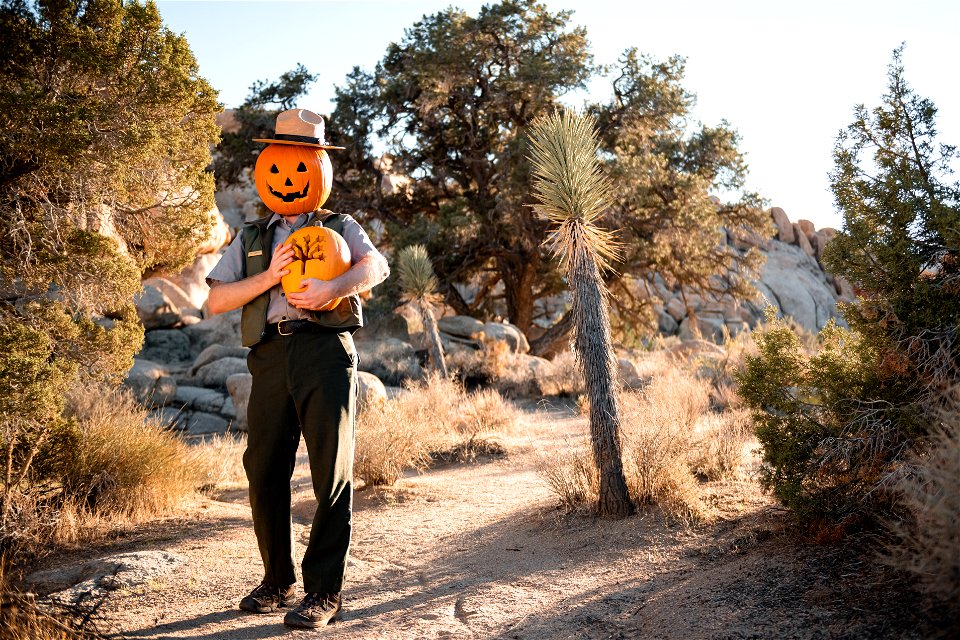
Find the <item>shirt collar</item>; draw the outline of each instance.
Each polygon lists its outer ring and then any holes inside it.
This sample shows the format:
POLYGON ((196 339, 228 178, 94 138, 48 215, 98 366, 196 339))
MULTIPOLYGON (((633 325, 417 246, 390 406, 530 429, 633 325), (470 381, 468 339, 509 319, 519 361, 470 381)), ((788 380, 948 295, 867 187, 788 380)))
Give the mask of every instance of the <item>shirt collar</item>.
MULTIPOLYGON (((300 216, 293 224, 291 228, 293 231, 312 221, 312 220, 316 212, 311 212, 306 214, 300 214, 300 216)), ((280 223, 283 219, 283 217, 277 213, 273 213, 267 224, 268 228, 280 223)))

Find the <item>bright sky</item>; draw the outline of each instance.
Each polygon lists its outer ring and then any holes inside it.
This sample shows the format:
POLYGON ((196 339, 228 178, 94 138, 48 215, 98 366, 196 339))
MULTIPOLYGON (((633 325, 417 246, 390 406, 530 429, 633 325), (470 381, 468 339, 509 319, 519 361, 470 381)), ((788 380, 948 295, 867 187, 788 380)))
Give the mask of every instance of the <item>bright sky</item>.
MULTIPOLYGON (((695 0, 613 2, 606 0, 547 0, 550 10, 573 9, 572 23, 586 27, 596 63, 614 63, 623 50, 632 46, 662 59, 676 53, 688 58, 684 87, 698 96, 694 117, 711 126, 726 118, 740 133, 751 171, 748 187, 787 211, 791 219, 807 218, 818 226, 841 226, 841 218, 834 208, 827 175, 832 168, 832 149, 838 131, 851 122, 854 104, 876 105, 885 90, 886 73, 893 49, 905 40, 904 62, 908 81, 918 93, 936 102, 940 141, 960 145, 960 86, 955 66, 960 62, 960 1, 947 0, 695 0)), ((390 43, 402 40, 404 29, 423 16, 455 4, 475 16, 483 2, 434 0, 275 2, 160 0, 157 4, 166 23, 173 31, 185 33, 204 75, 220 92, 220 100, 228 107, 239 105, 256 79, 274 80, 299 62, 321 76, 298 106, 329 114, 335 87, 355 65, 371 71, 390 43)), ((597 83, 591 89, 596 100, 608 98, 608 84, 597 83)))

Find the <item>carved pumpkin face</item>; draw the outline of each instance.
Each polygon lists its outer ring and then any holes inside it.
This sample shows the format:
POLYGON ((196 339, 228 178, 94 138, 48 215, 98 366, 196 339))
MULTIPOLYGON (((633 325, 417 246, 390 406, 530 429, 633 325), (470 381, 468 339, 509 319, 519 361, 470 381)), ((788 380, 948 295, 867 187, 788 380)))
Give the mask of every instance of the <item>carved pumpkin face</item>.
MULTIPOLYGON (((287 294, 303 290, 302 278, 316 278, 322 280, 331 280, 346 272, 351 267, 351 257, 349 248, 343 237, 331 229, 317 226, 306 226, 292 233, 285 243, 294 245, 294 261, 288 265, 289 273, 281 278, 281 285, 287 294)), ((319 312, 335 308, 342 299, 338 298, 319 308, 319 312)))
POLYGON ((270 144, 259 153, 254 172, 255 183, 259 195, 269 210, 282 215, 295 215, 312 212, 320 208, 329 196, 332 183, 332 166, 325 150, 314 147, 298 145, 270 144))

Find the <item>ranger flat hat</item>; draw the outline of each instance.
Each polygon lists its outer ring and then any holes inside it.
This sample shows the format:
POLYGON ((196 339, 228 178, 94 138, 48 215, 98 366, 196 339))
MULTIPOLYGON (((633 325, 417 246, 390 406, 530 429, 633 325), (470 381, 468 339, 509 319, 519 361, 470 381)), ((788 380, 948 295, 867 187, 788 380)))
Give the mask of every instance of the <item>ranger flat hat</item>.
POLYGON ((325 149, 345 150, 344 147, 327 145, 324 139, 324 119, 319 115, 306 109, 289 109, 278 114, 276 124, 276 131, 274 139, 254 139, 255 142, 307 146, 325 149))

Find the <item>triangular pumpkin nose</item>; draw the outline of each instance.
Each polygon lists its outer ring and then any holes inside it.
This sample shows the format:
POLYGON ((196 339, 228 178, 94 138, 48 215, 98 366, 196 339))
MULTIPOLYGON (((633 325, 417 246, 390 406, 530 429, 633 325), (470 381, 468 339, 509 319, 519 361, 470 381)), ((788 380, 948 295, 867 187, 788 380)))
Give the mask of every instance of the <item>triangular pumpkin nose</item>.
POLYGON ((291 181, 288 177, 285 182, 285 186, 293 186, 291 181))

